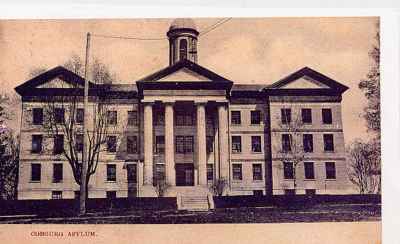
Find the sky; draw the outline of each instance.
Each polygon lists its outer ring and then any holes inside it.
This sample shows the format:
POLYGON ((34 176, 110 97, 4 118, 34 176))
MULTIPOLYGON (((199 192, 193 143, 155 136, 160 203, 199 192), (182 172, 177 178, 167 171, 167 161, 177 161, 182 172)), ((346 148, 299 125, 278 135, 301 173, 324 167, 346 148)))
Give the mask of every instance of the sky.
MULTIPOLYGON (((368 135, 365 121, 362 117, 363 109, 367 102, 358 86, 359 81, 365 78, 370 68, 372 61, 368 54, 374 43, 379 17, 362 17, 318 18, 314 17, 278 18, 234 18, 198 38, 198 63, 203 66, 238 84, 270 84, 306 66, 316 70, 351 88, 343 94, 342 112, 345 140, 347 144, 357 138, 367 139, 368 135)), ((28 80, 30 71, 36 68, 51 68, 63 64, 73 55, 85 56, 86 32, 94 34, 146 38, 166 38, 166 34, 172 19, 93 19, 89 20, 0 20, 0 76, 1 92, 13 92, 13 88, 28 80)), ((131 83, 168 65, 168 39, 146 41, 104 38, 92 36, 90 59, 96 58, 108 66, 118 79, 119 83, 131 83)), ((222 19, 210 18, 193 19, 200 33, 222 19)))

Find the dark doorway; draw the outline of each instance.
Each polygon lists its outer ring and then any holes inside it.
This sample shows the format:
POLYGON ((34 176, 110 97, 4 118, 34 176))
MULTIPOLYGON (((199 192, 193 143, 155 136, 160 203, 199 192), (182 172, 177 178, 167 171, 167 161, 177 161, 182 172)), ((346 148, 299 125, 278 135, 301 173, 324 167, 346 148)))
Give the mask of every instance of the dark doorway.
POLYGON ((128 198, 132 198, 137 197, 137 168, 136 164, 128 164, 126 168, 127 169, 127 173, 128 191, 128 198))
POLYGON ((176 186, 194 186, 194 168, 193 164, 177 164, 175 165, 176 173, 176 186))

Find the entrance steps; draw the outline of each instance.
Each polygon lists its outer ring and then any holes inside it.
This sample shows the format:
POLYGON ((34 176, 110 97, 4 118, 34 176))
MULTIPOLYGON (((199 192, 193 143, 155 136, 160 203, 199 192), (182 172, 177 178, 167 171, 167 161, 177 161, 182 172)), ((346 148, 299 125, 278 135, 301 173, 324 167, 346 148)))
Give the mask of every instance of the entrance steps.
POLYGON ((198 187, 187 187, 181 188, 176 191, 177 203, 178 210, 197 211, 209 211, 210 209, 214 209, 214 205, 213 198, 211 193, 209 193, 208 189, 204 187, 196 186, 198 187))

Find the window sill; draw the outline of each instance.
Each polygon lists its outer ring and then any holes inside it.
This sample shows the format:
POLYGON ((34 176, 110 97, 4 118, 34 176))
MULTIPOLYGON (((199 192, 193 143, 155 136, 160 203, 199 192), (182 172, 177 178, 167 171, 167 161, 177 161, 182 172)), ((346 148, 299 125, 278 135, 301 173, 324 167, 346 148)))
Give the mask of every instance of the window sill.
POLYGON ((263 154, 263 152, 262 151, 258 152, 251 151, 253 152, 250 153, 255 154, 263 154))
POLYGON ((316 181, 316 179, 304 179, 304 181, 316 181))
POLYGON ((261 123, 257 123, 259 124, 250 124, 250 126, 262 126, 264 124, 261 123))
POLYGON ((253 178, 253 183, 262 183, 263 181, 263 179, 255 180, 253 178))
POLYGON ((335 151, 324 151, 324 153, 330 154, 335 153, 335 151))
POLYGON ((118 183, 115 181, 110 181, 106 180, 105 183, 109 183, 111 184, 114 183, 118 183))
POLYGON ((243 152, 232 152, 232 154, 241 154, 243 152))
POLYGON ((338 179, 334 178, 335 179, 331 178, 333 179, 325 179, 325 181, 336 181, 338 179))
POLYGON ((283 179, 286 181, 294 181, 294 179, 283 179))
POLYGON ((54 181, 51 183, 56 184, 63 183, 63 181, 59 181, 55 182, 54 181))
POLYGON ((33 180, 29 181, 29 183, 41 183, 41 181, 31 181, 33 180))

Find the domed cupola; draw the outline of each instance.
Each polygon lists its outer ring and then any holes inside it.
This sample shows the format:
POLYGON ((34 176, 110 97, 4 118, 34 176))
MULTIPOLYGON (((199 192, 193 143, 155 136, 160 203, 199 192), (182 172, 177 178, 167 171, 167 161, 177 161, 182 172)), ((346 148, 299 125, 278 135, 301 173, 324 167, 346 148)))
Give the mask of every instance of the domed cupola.
POLYGON ((179 18, 174 20, 173 20, 167 33, 169 39, 170 49, 170 66, 181 60, 187 59, 197 64, 197 38, 199 33, 196 29, 196 25, 192 19, 184 18, 179 18))

